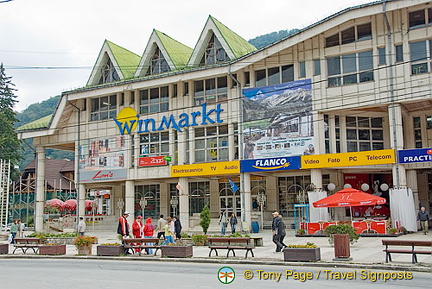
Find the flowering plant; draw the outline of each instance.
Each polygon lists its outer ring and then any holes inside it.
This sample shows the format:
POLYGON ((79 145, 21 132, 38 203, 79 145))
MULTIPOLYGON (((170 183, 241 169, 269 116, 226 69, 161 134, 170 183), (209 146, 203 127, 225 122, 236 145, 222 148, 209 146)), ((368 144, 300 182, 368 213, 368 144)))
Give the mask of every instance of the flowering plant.
POLYGON ((288 248, 317 248, 317 245, 313 244, 315 243, 308 242, 307 243, 303 245, 291 244, 288 245, 288 248))
POLYGON ((115 242, 117 243, 103 243, 99 245, 108 246, 119 246, 122 244, 115 242))
POLYGON ((97 242, 97 238, 93 236, 77 236, 74 241, 74 244, 76 247, 80 247, 89 246, 96 243, 97 242))

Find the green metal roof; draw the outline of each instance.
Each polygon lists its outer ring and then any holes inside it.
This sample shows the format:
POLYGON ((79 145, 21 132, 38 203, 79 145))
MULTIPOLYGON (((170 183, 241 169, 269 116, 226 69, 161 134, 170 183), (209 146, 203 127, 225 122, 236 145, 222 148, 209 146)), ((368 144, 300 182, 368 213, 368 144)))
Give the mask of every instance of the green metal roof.
POLYGON ((155 34, 156 34, 164 48, 168 53, 167 57, 169 57, 177 69, 181 69, 186 66, 191 55, 193 51, 193 49, 183 44, 163 33, 155 29, 154 30, 155 34))
POLYGON ((124 79, 128 79, 133 78, 139 64, 141 57, 138 55, 126 49, 111 42, 112 41, 105 40, 111 51, 117 63, 118 67, 121 71, 124 77, 124 79))
POLYGON ((231 30, 215 18, 210 15, 209 17, 213 22, 230 48, 233 54, 235 55, 236 59, 248 54, 257 50, 255 47, 240 36, 231 30))
POLYGON ((51 114, 41 118, 34 121, 21 126, 16 129, 18 131, 32 130, 39 129, 48 128, 50 124, 53 114, 51 114))

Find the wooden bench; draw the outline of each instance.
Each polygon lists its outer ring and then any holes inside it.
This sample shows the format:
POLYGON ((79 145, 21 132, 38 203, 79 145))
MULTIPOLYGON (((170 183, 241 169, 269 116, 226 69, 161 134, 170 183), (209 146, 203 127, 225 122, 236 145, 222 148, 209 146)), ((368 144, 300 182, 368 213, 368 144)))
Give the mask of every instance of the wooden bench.
POLYGON ((25 255, 28 249, 32 249, 34 253, 37 253, 38 250, 40 245, 43 243, 41 239, 39 238, 15 238, 14 241, 14 248, 13 255, 17 249, 21 249, 22 250, 25 255))
POLYGON ((154 255, 156 255, 157 251, 160 249, 159 240, 158 238, 127 238, 123 240, 124 242, 125 251, 131 249, 133 255, 137 250, 139 254, 139 256, 141 256, 142 251, 146 249, 155 249, 154 255), (135 249, 140 249, 138 250, 135 249))
POLYGON ((425 241, 403 240, 382 240, 382 244, 386 246, 384 250, 383 250, 386 254, 386 264, 388 261, 392 261, 391 255, 392 253, 405 254, 412 254, 412 263, 417 263, 417 254, 425 254, 432 255, 432 241, 425 241), (417 247, 429 247, 429 250, 425 249, 420 249, 417 247), (406 248, 397 248, 399 247, 410 247, 410 249, 406 248), (389 246, 395 246, 396 248, 389 248, 389 246))
POLYGON ((210 252, 209 253, 209 257, 211 257, 212 251, 215 251, 217 257, 218 255, 218 249, 227 249, 227 258, 229 257, 229 253, 232 252, 235 257, 235 250, 246 250, 245 258, 247 258, 249 251, 253 258, 254 256, 253 250, 255 247, 251 243, 251 238, 247 237, 209 237, 208 240, 210 252))

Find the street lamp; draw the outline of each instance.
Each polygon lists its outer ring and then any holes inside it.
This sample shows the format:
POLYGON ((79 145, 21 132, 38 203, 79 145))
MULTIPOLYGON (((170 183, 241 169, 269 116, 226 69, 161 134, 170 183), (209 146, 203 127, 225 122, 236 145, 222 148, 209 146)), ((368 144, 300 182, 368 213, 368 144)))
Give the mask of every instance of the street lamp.
POLYGON ((260 206, 261 216, 261 229, 264 229, 263 212, 263 206, 266 201, 266 198, 265 191, 259 191, 259 192, 257 196, 257 201, 260 206))
POLYGON ((118 203, 117 201, 117 206, 119 209, 119 216, 122 216, 122 212, 124 207, 124 203, 123 199, 119 199, 118 203))
POLYGON ((145 197, 141 197, 140 201, 139 202, 142 212, 142 213, 143 216, 141 217, 145 218, 145 208, 147 204, 147 199, 146 201, 145 197))
POLYGON ((177 197, 178 196, 173 196, 170 201, 170 203, 172 207, 173 211, 173 215, 176 216, 177 214, 177 208, 179 201, 177 197))

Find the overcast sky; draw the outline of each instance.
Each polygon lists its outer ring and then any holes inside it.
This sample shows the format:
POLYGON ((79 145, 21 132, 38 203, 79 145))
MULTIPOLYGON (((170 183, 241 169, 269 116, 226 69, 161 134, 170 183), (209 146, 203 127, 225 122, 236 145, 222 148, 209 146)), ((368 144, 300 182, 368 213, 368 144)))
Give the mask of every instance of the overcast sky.
POLYGON ((103 43, 107 39, 141 56, 146 46, 152 30, 157 29, 193 49, 209 15, 214 17, 248 41, 257 36, 275 31, 304 27, 348 7, 370 2, 371 0, 221 0, 214 1, 192 0, 72 0, 68 1, 52 0, 14 0, 7 2, 0 0, 0 62, 4 64, 7 76, 12 77, 12 82, 16 85, 18 100, 16 110, 21 111, 33 103, 40 102, 65 91, 85 86, 103 43))

